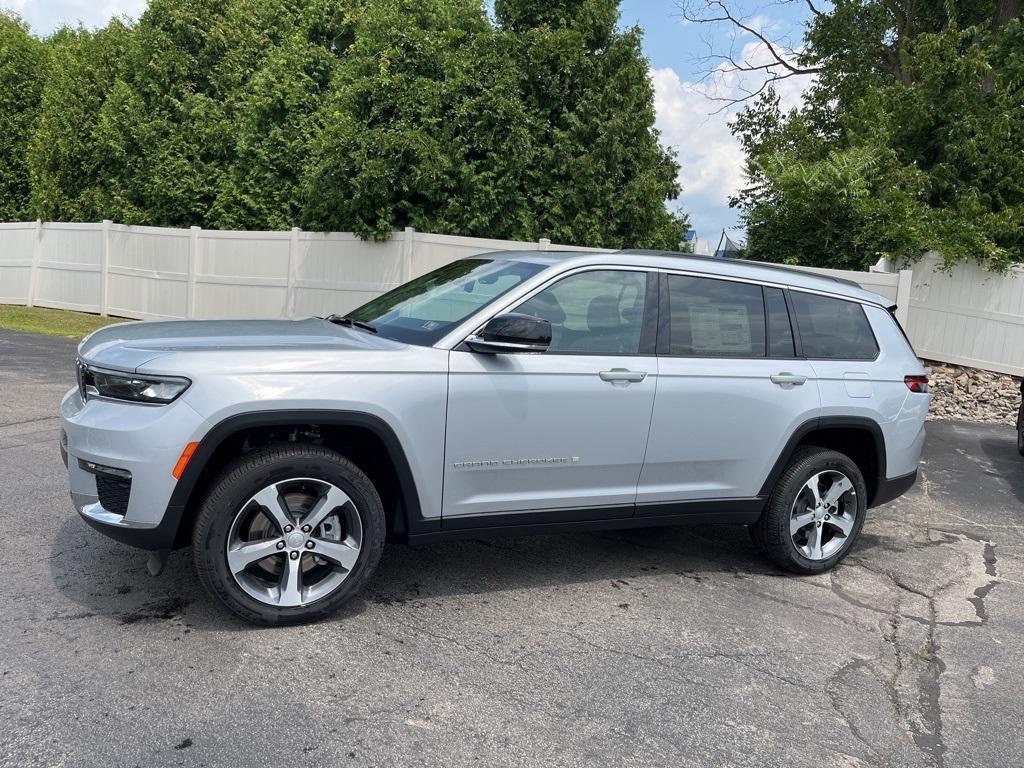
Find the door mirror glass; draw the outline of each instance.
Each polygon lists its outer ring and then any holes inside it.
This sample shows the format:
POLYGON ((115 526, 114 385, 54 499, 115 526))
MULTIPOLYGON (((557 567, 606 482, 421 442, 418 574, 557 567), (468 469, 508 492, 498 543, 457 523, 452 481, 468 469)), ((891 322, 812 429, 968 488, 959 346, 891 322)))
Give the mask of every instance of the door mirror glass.
POLYGON ((548 320, 523 314, 511 313, 496 316, 487 322, 480 332, 466 339, 466 344, 472 351, 487 354, 514 353, 541 353, 546 351, 551 342, 551 324, 548 320))

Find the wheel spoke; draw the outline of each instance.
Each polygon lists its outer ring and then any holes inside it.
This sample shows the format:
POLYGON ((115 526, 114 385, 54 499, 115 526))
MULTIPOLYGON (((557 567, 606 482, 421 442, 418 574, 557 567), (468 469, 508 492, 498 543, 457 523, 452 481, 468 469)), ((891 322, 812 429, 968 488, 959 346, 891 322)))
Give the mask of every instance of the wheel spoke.
POLYGON ((811 507, 818 506, 821 502, 821 498, 818 486, 820 479, 820 473, 813 476, 805 483, 804 488, 811 493, 813 500, 811 507))
POLYGON ((281 540, 276 538, 243 544, 228 550, 228 561, 231 572, 236 574, 242 572, 248 565, 278 552, 277 545, 281 540))
POLYGON ((814 521, 814 516, 813 512, 806 512, 808 513, 793 515, 791 518, 790 529, 791 535, 795 535, 799 530, 814 521))
POLYGON ((302 577, 301 558, 293 559, 289 557, 284 559, 285 564, 279 585, 279 597, 278 604, 284 606, 296 606, 302 604, 302 577))
POLYGON ((334 486, 328 486, 326 493, 317 500, 310 511, 301 521, 303 525, 308 525, 315 529, 327 516, 340 507, 350 503, 350 498, 342 491, 334 486))
POLYGON ((845 476, 840 475, 833 483, 824 496, 823 501, 826 506, 836 503, 842 495, 853 488, 851 481, 845 476))
POLYGON ((852 530, 855 521, 852 518, 845 515, 833 515, 825 522, 828 524, 840 530, 844 536, 849 536, 852 530))
POLYGON ((254 501, 261 506, 282 533, 286 525, 295 525, 283 497, 279 493, 276 484, 262 490, 254 496, 254 501))
POLYGON ((353 546, 345 541, 334 541, 323 539, 316 539, 315 554, 329 560, 347 570, 351 570, 355 564, 360 551, 358 547, 353 546))
POLYGON ((822 555, 822 551, 821 547, 822 541, 822 530, 820 526, 816 525, 809 529, 808 536, 808 542, 805 548, 807 553, 808 558, 816 560, 821 559, 822 555))

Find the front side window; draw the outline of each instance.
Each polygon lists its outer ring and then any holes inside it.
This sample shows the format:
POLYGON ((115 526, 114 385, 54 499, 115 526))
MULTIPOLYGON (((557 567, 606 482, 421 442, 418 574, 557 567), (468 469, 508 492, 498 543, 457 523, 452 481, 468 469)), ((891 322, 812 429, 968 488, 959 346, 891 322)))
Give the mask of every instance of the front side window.
POLYGON ((855 360, 872 360, 878 355, 878 346, 866 316, 859 303, 796 291, 791 291, 790 295, 793 303, 795 317, 800 336, 803 353, 807 358, 855 360))
POLYGON ((552 341, 547 353, 603 354, 607 355, 636 354, 640 351, 647 283, 647 272, 599 270, 572 275, 543 290, 517 307, 514 311, 548 320, 552 327, 552 341))
POLYGON ((359 322, 370 324, 381 336, 412 344, 431 345, 438 341, 456 325, 545 268, 543 265, 524 262, 478 258, 470 258, 453 262, 396 288, 349 313, 347 317, 359 322))
POLYGON ((669 330, 669 353, 673 355, 705 357, 765 357, 765 309, 761 286, 710 278, 668 275, 668 286, 670 317, 669 330))

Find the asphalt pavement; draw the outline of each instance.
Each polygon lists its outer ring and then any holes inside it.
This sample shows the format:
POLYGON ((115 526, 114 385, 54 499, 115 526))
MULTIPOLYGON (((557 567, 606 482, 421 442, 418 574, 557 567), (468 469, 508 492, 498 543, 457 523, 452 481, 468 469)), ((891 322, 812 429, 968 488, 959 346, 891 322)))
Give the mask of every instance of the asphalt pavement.
POLYGON ((258 629, 232 618, 201 590, 187 549, 173 554, 160 578, 146 575, 144 554, 108 540, 82 523, 72 509, 57 445, 59 399, 73 383, 73 342, 0 330, 0 765, 5 766, 488 766, 765 766, 851 768, 858 766, 1012 766, 1024 764, 1024 653, 1024 459, 1016 454, 1012 427, 931 422, 919 484, 908 495, 870 513, 859 545, 833 573, 800 578, 781 573, 758 555, 742 527, 704 526, 462 542, 418 547, 390 544, 366 594, 331 620, 312 626, 258 629))

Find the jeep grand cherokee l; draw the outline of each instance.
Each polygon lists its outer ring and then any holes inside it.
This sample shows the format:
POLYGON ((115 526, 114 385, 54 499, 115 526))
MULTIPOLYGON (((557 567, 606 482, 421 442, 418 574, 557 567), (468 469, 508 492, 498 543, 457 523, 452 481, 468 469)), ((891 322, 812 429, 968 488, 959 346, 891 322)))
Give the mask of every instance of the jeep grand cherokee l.
POLYGON ((745 524, 771 561, 798 574, 834 567, 853 547, 868 509, 897 497, 915 482, 929 400, 925 372, 892 314, 891 302, 846 281, 767 265, 645 252, 597 253, 498 252, 455 261, 340 316, 292 321, 178 321, 119 324, 95 332, 79 346, 78 385, 62 402, 62 443, 74 505, 87 523, 120 541, 150 550, 153 571, 172 548, 191 544, 198 575, 205 587, 235 613, 260 624, 305 621, 329 614, 361 589, 376 567, 388 537, 426 543, 452 537, 672 525, 696 520, 745 524))

